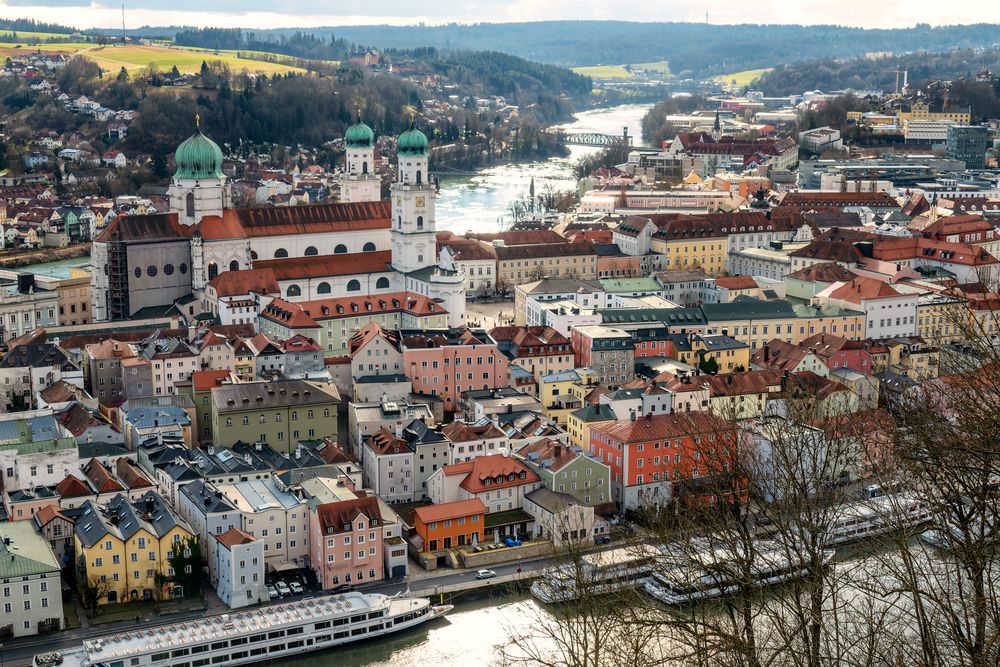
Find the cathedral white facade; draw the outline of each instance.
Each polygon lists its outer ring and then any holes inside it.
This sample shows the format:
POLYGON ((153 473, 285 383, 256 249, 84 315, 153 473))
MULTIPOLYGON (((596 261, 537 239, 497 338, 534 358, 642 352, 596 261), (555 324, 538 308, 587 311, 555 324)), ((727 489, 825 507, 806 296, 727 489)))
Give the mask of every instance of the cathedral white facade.
POLYGON ((175 154, 177 168, 168 190, 171 212, 152 216, 121 216, 93 240, 93 315, 100 320, 127 319, 147 309, 170 305, 185 292, 200 297, 209 283, 223 272, 270 269, 276 277, 283 299, 299 301, 416 291, 437 301, 449 314, 449 327, 465 326, 464 282, 447 250, 439 257, 436 250, 435 189, 428 176, 427 138, 413 126, 398 138, 398 174, 388 202, 381 199, 381 180, 374 171, 374 132, 360 122, 348 129, 345 139, 347 148, 340 203, 274 208, 233 209, 230 205, 229 187, 222 169, 222 152, 201 130, 180 145, 175 154), (170 275, 169 289, 159 290, 156 278, 170 275))

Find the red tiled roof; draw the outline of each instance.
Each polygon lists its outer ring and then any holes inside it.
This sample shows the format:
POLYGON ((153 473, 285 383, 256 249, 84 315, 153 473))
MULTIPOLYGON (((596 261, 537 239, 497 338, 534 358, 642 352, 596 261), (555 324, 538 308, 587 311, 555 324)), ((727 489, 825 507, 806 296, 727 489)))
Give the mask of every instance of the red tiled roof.
POLYGON ((464 238, 490 242, 497 240, 502 240, 506 246, 534 245, 547 244, 565 243, 566 239, 553 230, 513 230, 504 232, 484 233, 467 233, 464 238))
POLYGON ((241 228, 245 237, 262 237, 333 232, 346 232, 381 229, 391 229, 391 203, 387 200, 374 202, 313 204, 289 207, 268 207, 241 209, 226 209, 223 214, 223 228, 228 233, 234 223, 241 228))
POLYGON ((537 454, 537 462, 548 460, 552 462, 545 468, 552 471, 557 471, 566 465, 577 459, 581 455, 562 443, 548 438, 542 438, 534 442, 527 444, 516 452, 522 459, 529 459, 529 454, 537 454))
POLYGON ((477 496, 473 498, 432 505, 417 507, 414 514, 426 525, 431 523, 471 516, 485 514, 487 508, 477 496))
POLYGON ((638 418, 634 421, 628 419, 592 426, 591 433, 596 432, 616 441, 626 444, 644 442, 652 440, 732 431, 732 426, 728 421, 707 412, 698 412, 671 414, 649 415, 638 418))
POLYGON ((757 288, 757 284, 752 276, 729 276, 716 278, 716 286, 731 290, 735 290, 752 289, 757 288))
POLYGON ((297 258, 285 258, 266 260, 255 260, 254 269, 271 269, 277 281, 310 278, 316 278, 371 273, 386 273, 392 271, 392 254, 390 250, 368 252, 313 256, 297 258))
POLYGON ((471 425, 464 422, 455 421, 445 425, 442 429, 442 433, 450 442, 466 442, 476 440, 481 440, 499 438, 503 438, 507 435, 491 422, 481 425, 471 425))
POLYGON ((208 282, 214 288, 219 297, 226 297, 247 295, 252 292, 258 294, 280 294, 280 289, 274 271, 268 268, 255 268, 246 270, 230 271, 225 271, 208 282))
POLYGON ((125 491, 126 489, 97 458, 93 458, 83 467, 83 472, 99 493, 118 492, 125 491))
POLYGON ((227 369, 223 370, 214 370, 194 371, 191 375, 193 386, 195 392, 209 391, 213 387, 221 386, 224 380, 232 376, 232 371, 227 369))
POLYGON ((786 342, 780 339, 772 339, 754 353, 751 359, 753 364, 767 369, 779 371, 793 371, 803 361, 810 352, 808 348, 786 342))
POLYGON ((73 475, 68 475, 62 481, 57 484, 56 490, 62 498, 70 498, 94 495, 94 491, 88 483, 73 475))
POLYGON ((830 298, 840 299, 854 303, 859 303, 864 300, 902 296, 898 291, 888 284, 879 280, 862 276, 858 276, 829 293, 830 298))
POLYGON ((182 225, 178 221, 178 213, 158 213, 147 215, 122 215, 115 218, 111 224, 102 229, 94 239, 98 242, 107 242, 116 238, 126 241, 169 239, 181 239, 193 235, 194 227, 182 225))
POLYGON ((117 476, 129 489, 133 489, 151 487, 156 486, 139 469, 136 465, 126 458, 120 457, 115 460, 115 472, 117 476))
POLYGON ((471 493, 478 493, 497 488, 504 488, 540 482, 540 477, 519 461, 503 454, 496 454, 476 458, 471 461, 444 466, 442 470, 445 475, 464 475, 464 480, 460 483, 460 487, 471 493), (486 479, 491 479, 488 486, 484 483, 486 479), (509 479, 510 474, 514 476, 513 480, 509 479), (520 478, 523 472, 524 478, 520 478))
POLYGON ((381 516, 378 503, 378 499, 374 496, 366 496, 353 499, 319 505, 316 509, 322 535, 338 534, 345 531, 345 526, 350 525, 362 514, 369 522, 373 520, 381 522, 381 516))
POLYGON ((242 530, 234 526, 229 529, 221 535, 216 538, 219 543, 231 550, 234 546, 242 545, 253 542, 255 538, 242 530))
POLYGON ((864 257, 860 250, 851 243, 844 241, 835 241, 821 238, 813 240, 805 246, 790 253, 791 256, 849 263, 859 262, 864 257))
POLYGON ((332 299, 325 299, 293 303, 276 298, 261 312, 261 316, 293 328, 313 328, 317 326, 317 320, 342 317, 356 317, 366 314, 372 315, 389 312, 403 311, 419 316, 442 314, 447 314, 446 310, 427 296, 409 292, 400 292, 374 296, 345 297, 332 299))
POLYGON ((853 279, 855 275, 841 265, 835 262, 825 262, 814 264, 794 272, 788 274, 787 278, 791 278, 808 282, 818 282, 832 284, 836 282, 846 282, 853 279))
POLYGON ((872 256, 876 259, 892 262, 904 259, 926 259, 957 264, 974 266, 995 264, 999 261, 985 250, 979 247, 922 237, 885 238, 875 245, 872 256))
POLYGON ((351 355, 355 355, 356 351, 364 347, 375 338, 380 337, 388 343, 394 350, 399 351, 400 347, 399 335, 398 331, 386 329, 376 322, 371 321, 355 333, 351 338, 349 342, 349 348, 351 355))

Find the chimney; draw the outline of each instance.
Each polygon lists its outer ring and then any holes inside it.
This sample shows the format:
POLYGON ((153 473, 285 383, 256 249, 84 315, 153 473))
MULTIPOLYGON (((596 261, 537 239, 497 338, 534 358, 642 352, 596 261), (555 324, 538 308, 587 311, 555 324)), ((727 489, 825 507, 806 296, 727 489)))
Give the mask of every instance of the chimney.
POLYGON ((769 360, 769 344, 765 343, 763 347, 763 360, 766 364, 769 360))
POLYGON ((561 455, 562 451, 562 445, 557 443, 554 447, 554 458, 558 459, 561 455))
POLYGON ((636 420, 636 410, 634 409, 630 409, 629 415, 630 421, 635 422, 636 420))

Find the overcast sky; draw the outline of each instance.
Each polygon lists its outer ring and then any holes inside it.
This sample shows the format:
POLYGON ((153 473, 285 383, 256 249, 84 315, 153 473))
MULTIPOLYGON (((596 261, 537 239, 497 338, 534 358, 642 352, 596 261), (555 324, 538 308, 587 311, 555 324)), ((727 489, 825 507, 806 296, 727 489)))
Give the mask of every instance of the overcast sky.
MULTIPOLYGON (((843 0, 833 3, 828 0, 756 0, 718 0, 713 3, 696 3, 689 0, 660 0, 626 5, 599 0, 438 0, 434 2, 406 0, 288 0, 281 4, 272 0, 127 0, 125 21, 128 27, 147 25, 184 25, 230 27, 284 27, 383 23, 398 24, 492 21, 526 21, 550 19, 618 19, 646 21, 704 21, 706 8, 712 23, 836 23, 872 27, 908 27, 918 21, 937 25, 1000 21, 1000 3, 983 0, 881 0, 843 0)), ((0 17, 25 17, 79 27, 121 27, 121 5, 107 0, 0 0, 0 17)))

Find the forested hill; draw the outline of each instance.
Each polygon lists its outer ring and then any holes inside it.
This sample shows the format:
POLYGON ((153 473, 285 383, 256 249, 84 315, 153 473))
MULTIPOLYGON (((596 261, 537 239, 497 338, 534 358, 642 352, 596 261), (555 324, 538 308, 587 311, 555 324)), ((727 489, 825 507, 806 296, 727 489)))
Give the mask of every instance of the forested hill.
POLYGON ((812 89, 830 91, 843 89, 892 91, 896 85, 896 68, 907 71, 909 83, 919 86, 935 80, 949 80, 963 77, 968 80, 974 79, 981 70, 988 69, 995 73, 1000 72, 1000 48, 984 49, 961 49, 937 53, 917 52, 889 58, 868 59, 864 58, 811 60, 777 66, 757 80, 753 86, 770 95, 792 94, 812 89))
POLYGON ((672 71, 683 76, 699 76, 772 66, 778 63, 825 57, 848 57, 874 51, 908 52, 918 48, 930 51, 993 46, 1000 34, 999 26, 986 24, 934 27, 924 24, 904 29, 864 29, 839 26, 754 25, 721 25, 686 23, 644 23, 620 21, 545 21, 526 23, 453 24, 437 26, 344 26, 333 28, 257 31, 257 37, 265 40, 305 30, 327 41, 332 35, 350 42, 384 48, 408 49, 431 46, 441 49, 495 50, 535 61, 571 66, 668 60, 672 71))

